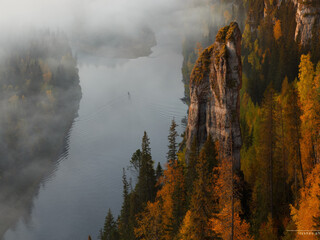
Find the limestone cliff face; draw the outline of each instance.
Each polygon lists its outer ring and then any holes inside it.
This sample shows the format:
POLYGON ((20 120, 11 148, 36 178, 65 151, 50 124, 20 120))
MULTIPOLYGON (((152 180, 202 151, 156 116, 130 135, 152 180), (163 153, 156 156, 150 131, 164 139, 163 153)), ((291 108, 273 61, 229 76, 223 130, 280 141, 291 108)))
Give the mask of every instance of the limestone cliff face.
POLYGON ((297 8, 296 19, 297 26, 296 24, 295 40, 303 46, 305 46, 309 44, 313 35, 316 34, 314 33, 319 34, 320 28, 320 1, 318 0, 293 0, 297 8))
POLYGON ((241 137, 239 119, 239 91, 241 87, 242 70, 241 57, 241 33, 237 23, 233 22, 228 26, 223 28, 218 32, 215 43, 203 51, 196 63, 192 72, 190 80, 190 102, 187 130, 186 132, 187 140, 187 149, 190 149, 192 143, 195 138, 200 146, 205 142, 208 135, 210 134, 214 140, 218 140, 220 147, 219 151, 225 157, 232 157, 235 169, 240 169, 240 159, 241 137))

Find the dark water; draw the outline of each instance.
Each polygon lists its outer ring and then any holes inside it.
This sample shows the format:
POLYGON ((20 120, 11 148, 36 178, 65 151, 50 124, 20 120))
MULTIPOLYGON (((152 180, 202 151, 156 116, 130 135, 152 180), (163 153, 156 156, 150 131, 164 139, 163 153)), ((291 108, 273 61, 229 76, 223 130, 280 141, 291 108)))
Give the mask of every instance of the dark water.
MULTIPOLYGON (((80 103, 79 116, 74 122, 69 134, 66 154, 60 158, 55 170, 40 187, 39 193, 35 198, 29 221, 20 220, 15 228, 7 230, 4 240, 15 240, 19 239, 30 240, 86 239, 89 233, 95 240, 109 207, 117 215, 120 210, 122 202, 122 168, 127 166, 133 152, 140 147, 143 131, 147 131, 151 141, 152 155, 155 161, 165 162, 168 130, 173 117, 178 123, 186 114, 187 108, 180 100, 183 95, 183 88, 181 72, 182 59, 181 50, 182 39, 173 32, 167 31, 163 32, 159 31, 156 35, 158 45, 152 49, 153 53, 149 56, 130 60, 108 59, 105 64, 92 65, 89 59, 80 59, 79 74, 83 95, 80 103)), ((180 123, 179 134, 184 130, 180 123)))

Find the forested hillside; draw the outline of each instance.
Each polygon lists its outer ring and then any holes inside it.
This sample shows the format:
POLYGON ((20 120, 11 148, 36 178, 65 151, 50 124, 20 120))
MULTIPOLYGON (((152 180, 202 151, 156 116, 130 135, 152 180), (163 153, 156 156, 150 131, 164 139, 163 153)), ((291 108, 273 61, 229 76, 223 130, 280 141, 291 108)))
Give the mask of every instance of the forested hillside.
POLYGON ((204 20, 204 31, 199 40, 186 38, 183 47, 184 60, 182 70, 185 87, 185 101, 189 106, 189 121, 187 131, 193 128, 194 133, 184 135, 184 140, 178 145, 177 141, 176 124, 173 120, 169 133, 168 158, 164 169, 159 165, 154 169, 148 137, 145 132, 142 142, 142 147, 133 154, 130 165, 136 172, 137 177, 135 186, 128 179, 124 170, 123 177, 123 205, 119 218, 115 220, 110 210, 100 234, 100 239, 174 239, 185 240, 224 239, 307 239, 316 239, 320 224, 320 190, 319 186, 320 134, 320 10, 318 1, 249 0, 245 1, 194 1, 200 4, 205 4, 213 9, 218 6, 223 14, 222 21, 215 24, 208 19, 204 20), (234 36, 228 31, 235 23, 217 30, 231 20, 237 20, 242 31, 241 63, 235 66, 232 60, 232 43, 234 36), (240 169, 234 164, 235 148, 236 124, 240 124, 241 132, 240 169), (235 84, 232 70, 239 70, 242 75, 242 87, 240 91, 235 84), (228 112, 231 102, 236 100, 239 92, 239 111, 228 112), (217 48, 213 41, 226 44, 217 48), (204 85, 195 87, 194 80, 204 85))
POLYGON ((26 36, 23 41, 14 41, 2 45, 2 55, 0 61, 0 108, 1 112, 0 121, 0 134, 1 138, 0 145, 1 158, 0 167, 0 203, 1 207, 0 226, 0 236, 22 216, 27 219, 32 206, 33 197, 37 194, 40 184, 47 175, 52 172, 55 166, 56 159, 67 150, 67 134, 77 113, 81 96, 76 60, 72 55, 67 39, 62 33, 54 33, 47 31, 34 32, 26 36))

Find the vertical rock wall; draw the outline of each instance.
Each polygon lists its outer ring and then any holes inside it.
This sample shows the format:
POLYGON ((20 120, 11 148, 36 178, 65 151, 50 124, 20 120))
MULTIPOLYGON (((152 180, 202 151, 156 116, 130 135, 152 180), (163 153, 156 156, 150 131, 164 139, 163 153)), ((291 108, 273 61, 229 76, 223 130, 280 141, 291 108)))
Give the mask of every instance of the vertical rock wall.
POLYGON ((303 46, 309 45, 313 35, 315 34, 319 35, 320 29, 320 0, 293 0, 297 8, 296 16, 296 20, 297 24, 295 34, 295 40, 303 46))
POLYGON ((204 143, 209 135, 216 141, 220 142, 220 156, 227 158, 232 157, 234 169, 240 169, 240 159, 241 137, 239 119, 239 112, 240 106, 239 93, 241 86, 242 73, 241 56, 241 33, 237 23, 234 22, 223 28, 217 34, 215 43, 203 51, 196 63, 192 72, 190 80, 190 97, 191 101, 189 109, 188 123, 186 132, 187 140, 187 148, 189 150, 193 141, 195 138, 200 146, 204 143))

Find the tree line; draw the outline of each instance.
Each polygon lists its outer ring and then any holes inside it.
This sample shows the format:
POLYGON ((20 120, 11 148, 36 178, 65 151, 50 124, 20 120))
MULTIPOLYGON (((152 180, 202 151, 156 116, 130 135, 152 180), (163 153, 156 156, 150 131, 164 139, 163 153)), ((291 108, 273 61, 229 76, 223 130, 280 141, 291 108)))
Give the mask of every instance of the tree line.
POLYGON ((159 163, 155 169, 151 154, 150 141, 146 132, 143 136, 141 146, 132 156, 129 167, 136 173, 137 179, 135 187, 128 180, 124 169, 123 174, 123 205, 119 216, 116 220, 109 209, 104 226, 100 233, 101 240, 135 239, 178 239, 182 240, 227 239, 299 239, 295 232, 285 230, 308 229, 316 229, 320 222, 320 206, 319 167, 320 97, 320 63, 315 67, 311 60, 311 55, 302 55, 299 67, 299 78, 290 84, 286 77, 282 84, 281 92, 277 92, 270 84, 266 90, 261 105, 254 104, 249 95, 243 90, 241 94, 241 124, 243 143, 241 154, 242 170, 234 174, 231 161, 219 155, 219 143, 214 141, 210 135, 201 149, 194 140, 187 159, 183 140, 178 151, 176 124, 173 119, 169 132, 167 160, 164 169, 159 163))

